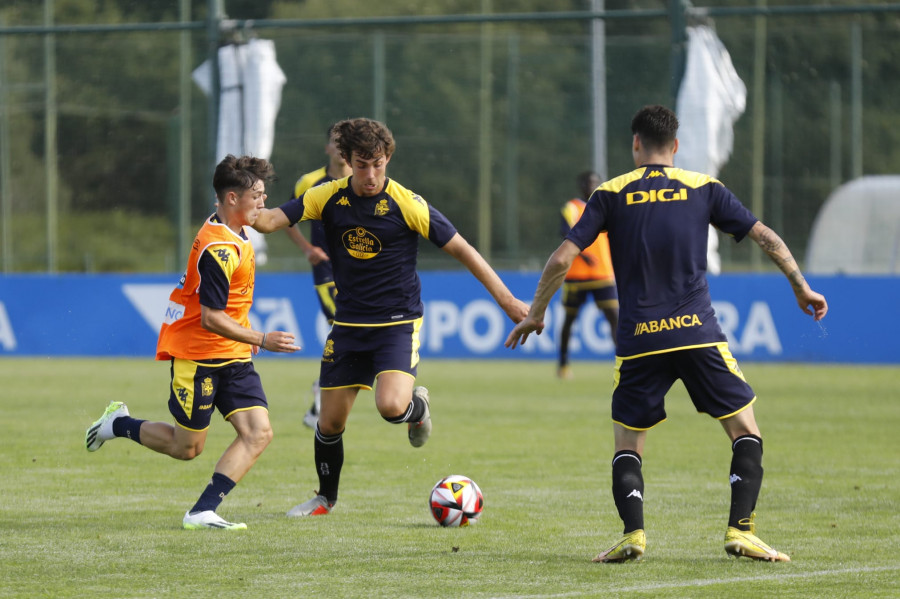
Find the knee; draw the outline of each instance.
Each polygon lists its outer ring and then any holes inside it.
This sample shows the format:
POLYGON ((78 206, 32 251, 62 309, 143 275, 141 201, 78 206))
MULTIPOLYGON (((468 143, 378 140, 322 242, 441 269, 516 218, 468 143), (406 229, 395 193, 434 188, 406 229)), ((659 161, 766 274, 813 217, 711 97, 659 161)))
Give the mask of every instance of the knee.
POLYGON ((392 419, 403 415, 409 408, 409 404, 412 399, 411 395, 408 397, 397 397, 397 396, 378 398, 376 402, 376 406, 379 413, 384 419, 392 419))
POLYGON ((256 455, 260 455, 271 442, 274 436, 273 429, 269 426, 254 429, 245 434, 241 435, 242 441, 249 446, 256 455))

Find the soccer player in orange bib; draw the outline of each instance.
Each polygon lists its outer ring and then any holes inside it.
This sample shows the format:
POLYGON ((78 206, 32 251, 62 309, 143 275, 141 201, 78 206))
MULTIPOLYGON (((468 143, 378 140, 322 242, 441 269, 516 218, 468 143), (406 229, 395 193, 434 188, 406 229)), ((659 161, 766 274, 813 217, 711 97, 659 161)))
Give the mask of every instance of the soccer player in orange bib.
MULTIPOLYGON (((566 314, 560 331, 557 376, 563 379, 568 379, 572 377, 568 356, 571 330, 581 308, 590 296, 609 323, 612 340, 615 344, 618 321, 618 303, 608 239, 606 233, 602 233, 574 259, 562 285, 562 305, 566 314)), ((587 200, 601 182, 598 175, 592 171, 586 171, 579 174, 576 180, 581 196, 568 201, 562 209, 561 235, 564 239, 583 214, 587 200)))
POLYGON ((228 522, 215 512, 218 506, 258 459, 273 437, 266 397, 250 357, 263 349, 280 352, 297 352, 293 334, 281 331, 258 331, 251 329, 248 315, 252 303, 255 278, 254 250, 243 228, 252 225, 266 202, 265 183, 274 177, 274 169, 266 160, 245 156, 239 158, 229 155, 219 163, 212 178, 217 200, 216 212, 209 217, 196 235, 182 280, 171 293, 165 319, 159 334, 156 359, 171 361, 169 408, 176 424, 133 419, 123 401, 112 401, 100 418, 86 430, 85 449, 92 452, 114 437, 126 437, 151 450, 182 460, 192 460, 203 451, 213 412, 217 409, 238 434, 216 465, 211 479, 195 505, 182 518, 184 529, 247 529, 246 524, 228 522))
POLYGON ((733 454, 730 468, 731 500, 724 547, 727 554, 767 561, 790 561, 788 556, 770 547, 755 535, 754 510, 761 486, 763 445, 752 407, 757 398, 730 352, 711 304, 706 276, 708 228, 710 224, 739 241, 747 236, 759 245, 787 277, 800 309, 818 321, 828 313, 825 297, 810 288, 785 242, 771 229, 758 220, 721 182, 704 174, 673 168, 679 122, 671 110, 659 105, 643 107, 632 119, 632 152, 636 169, 603 183, 589 198, 584 214, 546 264, 528 316, 510 333, 505 346, 513 348, 526 341, 529 334, 542 332, 545 309, 574 259, 603 231, 607 231, 616 275, 620 306, 612 411, 615 451, 612 462, 613 497, 624 526, 623 538, 593 559, 597 562, 617 562, 642 558, 646 547, 643 513, 642 453, 648 430, 665 420, 664 397, 676 379, 681 379, 697 410, 718 419, 730 440, 733 454))

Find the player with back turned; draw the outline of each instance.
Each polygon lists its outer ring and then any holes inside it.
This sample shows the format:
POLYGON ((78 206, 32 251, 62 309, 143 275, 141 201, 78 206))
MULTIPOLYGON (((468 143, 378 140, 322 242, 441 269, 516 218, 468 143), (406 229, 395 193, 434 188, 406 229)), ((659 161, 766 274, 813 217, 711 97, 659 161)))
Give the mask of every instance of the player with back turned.
POLYGON ((337 501, 340 474, 344 460, 343 438, 346 422, 360 389, 375 389, 375 405, 382 418, 392 424, 406 424, 409 443, 418 448, 428 440, 432 428, 428 389, 415 385, 418 361, 419 334, 424 312, 417 263, 419 237, 424 237, 463 264, 478 279, 513 322, 519 322, 529 310, 526 304, 516 299, 483 257, 459 234, 447 218, 423 198, 386 176, 386 169, 396 147, 392 132, 381 122, 363 118, 344 120, 334 126, 337 144, 352 170, 351 176, 310 188, 302 197, 260 214, 253 227, 266 234, 304 220, 321 220, 325 228, 327 249, 333 266, 337 289, 335 318, 322 355, 319 380, 322 390, 321 408, 314 438, 314 457, 320 486, 315 497, 290 509, 288 516, 312 516, 328 514, 337 501))
POLYGON ((659 105, 643 107, 632 119, 632 152, 636 169, 603 183, 589 198, 584 214, 545 265, 528 317, 516 326, 505 343, 510 349, 525 341, 531 332, 542 332, 545 309, 575 257, 603 231, 607 230, 617 282, 620 306, 612 411, 615 451, 612 462, 613 498, 625 528, 622 539, 593 559, 598 562, 615 562, 641 558, 646 546, 643 512, 642 454, 647 431, 665 420, 664 397, 676 379, 681 379, 697 409, 719 420, 730 440, 733 454, 730 468, 731 500, 724 547, 727 554, 769 561, 789 561, 789 557, 767 545, 755 535, 754 511, 762 483, 763 441, 752 410, 756 397, 731 354, 712 307, 706 277, 707 236, 709 223, 738 241, 746 237, 755 241, 787 277, 801 310, 819 320, 827 314, 826 298, 810 289, 787 246, 774 231, 761 222, 720 182, 704 174, 673 168, 679 122, 672 111, 659 105))

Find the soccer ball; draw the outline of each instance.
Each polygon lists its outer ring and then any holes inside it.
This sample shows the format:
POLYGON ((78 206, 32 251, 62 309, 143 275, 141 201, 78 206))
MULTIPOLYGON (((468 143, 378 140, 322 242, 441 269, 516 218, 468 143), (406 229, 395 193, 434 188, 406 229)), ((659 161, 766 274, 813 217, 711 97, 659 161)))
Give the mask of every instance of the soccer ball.
POLYGON ((432 489, 429 499, 429 506, 435 520, 443 527, 460 527, 477 523, 482 511, 484 503, 482 492, 476 483, 467 477, 459 475, 450 475, 437 482, 432 489))

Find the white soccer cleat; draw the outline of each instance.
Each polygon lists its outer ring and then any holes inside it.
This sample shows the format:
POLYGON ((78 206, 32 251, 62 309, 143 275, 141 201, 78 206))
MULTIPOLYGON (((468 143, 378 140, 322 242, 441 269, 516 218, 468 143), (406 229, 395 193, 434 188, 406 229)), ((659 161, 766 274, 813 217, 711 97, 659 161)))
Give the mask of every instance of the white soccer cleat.
POLYGON ((287 516, 292 517, 318 516, 329 514, 334 504, 330 504, 325 496, 321 495, 317 495, 311 499, 294 507, 287 512, 287 516))
POLYGON ((191 514, 190 512, 186 513, 183 519, 183 528, 187 530, 212 529, 235 530, 242 530, 247 529, 246 523, 235 523, 227 522, 212 510, 208 510, 191 514))
POLYGON ((90 452, 96 451, 102 446, 104 442, 115 437, 113 433, 112 426, 114 420, 120 417, 129 416, 129 412, 127 407, 123 402, 111 401, 100 418, 96 421, 87 429, 85 437, 85 447, 90 452))
POLYGON ((432 430, 432 425, 430 413, 429 396, 428 390, 423 386, 416 386, 413 391, 413 395, 418 397, 425 402, 425 411, 422 418, 418 423, 408 423, 408 436, 410 444, 414 447, 422 447, 428 439, 432 430))

